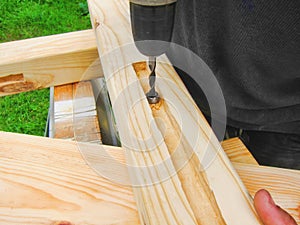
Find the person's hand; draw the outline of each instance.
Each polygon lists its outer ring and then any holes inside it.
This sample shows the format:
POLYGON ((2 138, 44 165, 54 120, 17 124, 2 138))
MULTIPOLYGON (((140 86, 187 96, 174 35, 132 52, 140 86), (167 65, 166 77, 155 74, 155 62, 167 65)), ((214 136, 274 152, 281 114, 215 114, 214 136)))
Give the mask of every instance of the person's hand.
POLYGON ((293 217, 284 210, 275 204, 269 192, 263 189, 261 189, 255 194, 254 199, 254 205, 256 210, 264 225, 297 225, 297 224, 293 217))

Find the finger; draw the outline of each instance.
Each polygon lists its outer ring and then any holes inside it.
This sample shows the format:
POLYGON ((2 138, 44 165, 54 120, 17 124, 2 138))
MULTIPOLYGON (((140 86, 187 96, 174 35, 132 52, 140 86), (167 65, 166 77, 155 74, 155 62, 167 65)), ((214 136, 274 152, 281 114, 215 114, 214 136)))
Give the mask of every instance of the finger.
POLYGON ((294 218, 281 208, 275 204, 271 196, 267 190, 261 189, 255 194, 254 199, 254 205, 256 210, 264 225, 297 225, 296 221, 293 219, 294 218))

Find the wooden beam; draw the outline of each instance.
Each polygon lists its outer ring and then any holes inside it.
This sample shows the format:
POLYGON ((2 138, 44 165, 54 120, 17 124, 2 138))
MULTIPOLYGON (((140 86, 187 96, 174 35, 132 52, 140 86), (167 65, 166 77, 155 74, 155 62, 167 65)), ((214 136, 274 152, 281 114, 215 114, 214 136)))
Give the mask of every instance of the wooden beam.
MULTIPOLYGON (((83 159, 80 153, 80 147, 76 142, 16 134, 0 132, 0 224, 11 225, 39 225, 43 224, 52 225, 74 224, 78 225, 82 224, 99 225, 120 225, 139 224, 137 211, 131 188, 113 183, 103 177, 97 175, 87 164, 83 159), (67 220, 70 223, 62 223, 67 220)), ((100 145, 90 144, 91 151, 104 150, 100 145)), ((106 163, 100 152, 100 156, 97 157, 98 162, 106 163)), ((108 147, 112 152, 117 151, 112 147, 108 147)))
MULTIPOLYGON (((122 0, 89 0, 91 20, 95 30, 99 53, 119 132, 122 145, 126 152, 128 165, 141 220, 143 224, 241 224, 260 224, 247 191, 203 116, 194 103, 175 71, 170 65, 158 64, 156 73, 163 78, 157 85, 162 98, 170 100, 171 102, 166 101, 154 108, 162 117, 161 123, 168 120, 165 130, 174 130, 174 138, 165 139, 164 132, 158 121, 154 119, 153 107, 151 110, 145 97, 145 93, 131 65, 128 66, 128 56, 141 61, 145 58, 139 54, 136 49, 132 48, 129 55, 121 46, 133 43, 129 20, 129 10, 128 1, 122 0), (205 153, 216 156, 209 166, 202 166, 201 160, 205 153), (182 165, 178 156, 182 156, 185 163, 183 175, 178 174, 181 168, 176 165, 182 165), (187 132, 180 130, 181 119, 189 128, 187 132), (194 133, 199 134, 197 143, 193 143, 194 133), (172 151, 177 148, 178 157, 173 157, 172 151), (180 118, 176 113, 176 109, 186 117, 180 118), (165 80, 172 81, 175 87, 168 85, 165 80), (196 210, 201 207, 202 211, 196 210)), ((142 73, 149 74, 149 70, 142 73)))
POLYGON ((35 38, 5 43, 0 44, 0 96, 12 94, 37 89, 85 80, 90 80, 90 79, 102 76, 102 70, 99 62, 94 33, 90 30, 81 31, 35 38))
POLYGON ((253 196, 258 190, 263 188, 269 191, 277 204, 291 214, 298 224, 300 224, 300 170, 291 170, 279 168, 263 166, 259 166, 251 164, 237 163, 233 163, 234 166, 245 185, 250 194, 253 196))
POLYGON ((235 162, 249 164, 258 165, 257 161, 255 159, 242 142, 239 138, 232 138, 222 142, 222 146, 225 151, 231 162, 235 162), (239 149, 239 151, 236 150, 239 149))
POLYGON ((156 126, 149 127, 150 121, 153 117, 143 92, 136 81, 138 81, 132 67, 125 67, 124 55, 122 51, 113 51, 118 47, 131 41, 127 1, 88 1, 90 10, 91 21, 96 32, 96 39, 98 39, 98 49, 100 57, 106 55, 106 59, 101 59, 101 64, 105 65, 103 68, 120 136, 122 145, 126 150, 130 173, 142 224, 196 224, 195 217, 181 186, 180 180, 176 174, 176 170, 172 163, 165 163, 169 157, 168 149, 164 142, 158 147, 156 143, 161 143, 161 135, 156 126), (156 167, 154 163, 158 163, 165 174, 156 167), (128 89, 129 82, 135 85, 128 89), (149 143, 146 142, 147 136, 149 143), (114 71, 118 71, 116 75, 114 71))
MULTIPOLYGON (((104 165, 106 169, 106 174, 114 174, 129 180, 128 171, 114 166, 116 161, 122 163, 126 162, 123 149, 114 147, 83 143, 18 134, 0 132, 0 224, 11 225, 24 224, 28 225, 53 224, 67 224, 62 222, 67 221, 71 224, 110 225, 115 224, 136 225, 140 223, 131 187, 117 184, 100 176, 89 166, 80 153, 81 151, 87 157, 94 158, 94 163, 104 165)), ((252 195, 260 188, 267 188, 274 197, 276 202, 295 217, 296 222, 300 223, 298 212, 300 193, 300 171, 235 163, 234 165, 252 195)), ((238 145, 232 142, 232 146, 237 146, 235 150, 231 148, 230 152, 234 155, 241 150, 238 145)))

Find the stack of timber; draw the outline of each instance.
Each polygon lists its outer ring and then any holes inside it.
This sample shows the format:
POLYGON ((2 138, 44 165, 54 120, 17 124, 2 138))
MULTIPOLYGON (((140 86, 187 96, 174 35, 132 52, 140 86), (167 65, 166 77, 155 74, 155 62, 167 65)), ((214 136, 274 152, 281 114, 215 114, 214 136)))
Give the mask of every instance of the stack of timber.
POLYGON ((101 144, 101 140, 100 129, 97 116, 96 107, 92 86, 90 81, 82 81, 82 82, 58 86, 54 88, 54 133, 53 138, 67 139, 74 140, 82 142, 88 142, 101 144))

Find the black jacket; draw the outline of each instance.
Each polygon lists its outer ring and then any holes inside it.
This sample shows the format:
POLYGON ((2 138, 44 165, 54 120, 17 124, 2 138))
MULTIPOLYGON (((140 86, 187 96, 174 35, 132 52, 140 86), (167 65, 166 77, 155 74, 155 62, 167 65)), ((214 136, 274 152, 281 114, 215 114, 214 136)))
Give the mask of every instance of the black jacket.
MULTIPOLYGON (((178 0, 173 37, 173 42, 188 48, 201 57, 213 71, 222 89, 225 98, 229 125, 245 129, 270 131, 300 134, 300 45, 299 0, 269 0, 263 1, 249 0, 178 0)), ((206 111, 203 96, 197 88, 182 76, 189 90, 201 107, 206 111)))

